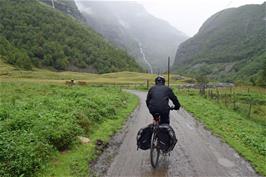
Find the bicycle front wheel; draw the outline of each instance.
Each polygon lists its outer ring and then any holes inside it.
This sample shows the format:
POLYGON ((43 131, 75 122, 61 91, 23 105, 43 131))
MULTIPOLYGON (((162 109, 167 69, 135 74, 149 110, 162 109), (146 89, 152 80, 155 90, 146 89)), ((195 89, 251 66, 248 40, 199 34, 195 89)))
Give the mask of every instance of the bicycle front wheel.
POLYGON ((158 145, 158 138, 157 138, 155 133, 153 133, 151 141, 151 145, 150 154, 151 164, 153 168, 156 168, 158 164, 160 153, 160 151, 158 145))

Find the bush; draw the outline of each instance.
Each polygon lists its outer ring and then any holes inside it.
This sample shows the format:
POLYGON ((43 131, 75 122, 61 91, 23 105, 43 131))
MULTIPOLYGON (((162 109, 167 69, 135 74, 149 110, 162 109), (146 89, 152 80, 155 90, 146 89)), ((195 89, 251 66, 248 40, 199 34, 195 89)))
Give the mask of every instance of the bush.
POLYGON ((44 114, 46 115, 42 115, 41 119, 36 120, 34 123, 33 130, 37 135, 45 140, 54 147, 58 150, 63 150, 68 149, 69 145, 75 140, 76 136, 82 133, 82 129, 78 125, 75 119, 68 115, 65 115, 59 112, 48 112, 44 114))
POLYGON ((23 175, 26 176, 31 176, 32 172, 38 170, 44 162, 44 159, 48 160, 48 156, 52 150, 52 146, 43 141, 37 136, 33 132, 29 132, 21 130, 19 131, 6 131, 0 133, 0 157, 1 161, 0 166, 0 177, 10 177, 23 175))
POLYGON ((69 87, 53 85, 11 83, 4 83, 0 85, 0 92, 5 94, 0 94, 0 177, 10 177, 23 175, 28 177, 33 175, 37 170, 41 168, 55 151, 61 151, 70 148, 72 144, 76 142, 76 137, 79 135, 88 136, 92 127, 107 119, 116 119, 117 111, 123 109, 122 104, 126 104, 128 98, 126 94, 117 89, 110 88, 74 87, 69 87))

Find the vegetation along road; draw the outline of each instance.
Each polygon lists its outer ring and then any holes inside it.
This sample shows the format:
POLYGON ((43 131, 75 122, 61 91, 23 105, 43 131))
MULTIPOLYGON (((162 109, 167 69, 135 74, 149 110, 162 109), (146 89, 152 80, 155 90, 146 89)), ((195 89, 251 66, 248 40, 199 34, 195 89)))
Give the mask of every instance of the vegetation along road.
POLYGON ((178 143, 169 157, 160 157, 158 169, 154 170, 150 164, 150 160, 149 151, 137 151, 135 138, 139 129, 152 122, 152 119, 145 104, 146 93, 138 91, 130 91, 139 97, 140 101, 140 105, 132 117, 127 123, 122 132, 114 137, 105 153, 101 156, 96 164, 92 167, 94 172, 96 170, 96 175, 103 176, 105 175, 110 176, 258 176, 248 162, 238 155, 234 150, 224 143, 218 138, 205 129, 203 125, 197 121, 188 113, 183 109, 171 113, 171 124, 175 131, 178 139, 178 143), (109 152, 112 152, 114 157, 112 161, 107 165, 103 165, 110 159, 109 152), (113 150, 117 148, 117 152, 114 155, 113 150), (118 146, 116 142, 122 142, 122 144, 118 146))

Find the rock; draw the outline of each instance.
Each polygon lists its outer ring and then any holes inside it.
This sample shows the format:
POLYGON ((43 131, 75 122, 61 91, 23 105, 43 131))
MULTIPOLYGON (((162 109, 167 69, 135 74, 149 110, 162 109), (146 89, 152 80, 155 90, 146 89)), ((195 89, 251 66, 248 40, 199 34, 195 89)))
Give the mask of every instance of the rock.
POLYGON ((78 137, 78 138, 82 144, 86 144, 90 143, 90 139, 85 137, 79 136, 78 137))

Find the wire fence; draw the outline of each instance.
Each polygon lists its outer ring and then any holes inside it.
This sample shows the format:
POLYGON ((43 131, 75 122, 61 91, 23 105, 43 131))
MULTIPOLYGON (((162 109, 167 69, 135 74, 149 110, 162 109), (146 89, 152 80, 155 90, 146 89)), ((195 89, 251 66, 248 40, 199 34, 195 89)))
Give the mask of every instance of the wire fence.
POLYGON ((264 88, 237 87, 232 87, 228 88, 209 88, 205 90, 204 94, 203 95, 201 91, 200 93, 200 89, 190 88, 177 88, 179 94, 184 94, 188 96, 194 96, 192 95, 201 96, 209 100, 215 101, 216 103, 221 105, 227 108, 240 113, 245 117, 255 120, 263 122, 265 125, 266 121, 266 89, 264 88))

